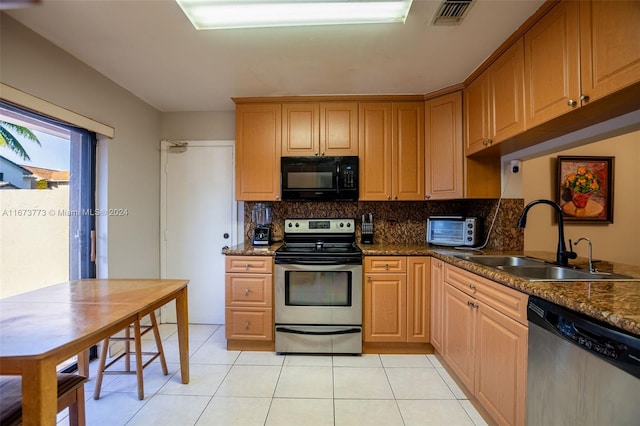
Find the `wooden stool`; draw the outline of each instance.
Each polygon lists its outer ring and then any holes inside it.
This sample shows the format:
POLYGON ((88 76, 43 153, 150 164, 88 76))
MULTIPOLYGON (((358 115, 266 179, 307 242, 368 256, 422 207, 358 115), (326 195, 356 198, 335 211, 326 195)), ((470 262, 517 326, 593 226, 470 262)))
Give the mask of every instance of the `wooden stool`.
MULTIPOLYGON (((84 383, 87 382, 87 378, 83 376, 74 374, 64 374, 60 373, 57 376, 58 413, 68 407, 69 409, 69 422, 71 426, 85 426, 85 414, 84 383)), ((20 376, 0 376, 0 424, 5 426, 22 425, 22 380, 20 376)))
POLYGON ((156 319, 154 312, 149 313, 151 325, 140 325, 140 320, 136 320, 133 324, 124 329, 124 337, 112 337, 105 339, 102 343, 102 347, 96 379, 96 383, 94 393, 94 399, 100 399, 100 394, 103 374, 137 374, 138 396, 140 400, 144 400, 143 373, 143 369, 159 356, 163 373, 166 376, 168 372, 156 319), (143 352, 142 347, 141 336, 153 330, 157 352, 143 352), (124 352, 115 357, 106 363, 108 350, 110 341, 120 341, 124 342, 124 352), (113 370, 107 371, 107 369, 124 357, 125 366, 125 370, 113 370), (132 372, 130 363, 131 354, 134 354, 136 359, 136 369, 132 372), (152 355, 143 365, 142 358, 143 355, 152 355), (134 351, 131 350, 131 342, 134 342, 134 351), (131 331, 132 327, 135 335, 131 338, 131 331))

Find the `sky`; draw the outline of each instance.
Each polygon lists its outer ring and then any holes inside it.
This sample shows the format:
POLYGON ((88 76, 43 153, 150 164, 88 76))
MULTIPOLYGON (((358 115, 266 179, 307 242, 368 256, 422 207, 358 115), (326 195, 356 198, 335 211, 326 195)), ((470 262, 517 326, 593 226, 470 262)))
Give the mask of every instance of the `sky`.
POLYGON ((64 171, 68 171, 70 166, 70 144, 68 139, 62 138, 38 131, 32 130, 39 140, 42 146, 39 146, 30 140, 26 140, 22 137, 14 134, 23 146, 30 157, 31 161, 24 160, 15 154, 11 150, 4 146, 0 146, 0 155, 1 155, 19 165, 25 165, 64 171))

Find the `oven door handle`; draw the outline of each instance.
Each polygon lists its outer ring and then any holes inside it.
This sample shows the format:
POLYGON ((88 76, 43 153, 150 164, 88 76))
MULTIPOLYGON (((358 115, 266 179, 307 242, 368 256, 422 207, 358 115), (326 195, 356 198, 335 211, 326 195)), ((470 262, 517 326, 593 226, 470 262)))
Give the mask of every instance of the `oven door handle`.
POLYGON ((306 260, 298 259, 294 259, 280 260, 276 259, 275 263, 278 264, 305 265, 336 265, 357 264, 361 264, 362 262, 361 258, 353 259, 323 259, 315 258, 306 260))
POLYGON ((276 327, 276 332, 280 332, 293 334, 308 335, 332 335, 353 334, 362 332, 360 328, 352 328, 340 330, 330 331, 317 331, 295 330, 290 328, 284 327, 276 327))

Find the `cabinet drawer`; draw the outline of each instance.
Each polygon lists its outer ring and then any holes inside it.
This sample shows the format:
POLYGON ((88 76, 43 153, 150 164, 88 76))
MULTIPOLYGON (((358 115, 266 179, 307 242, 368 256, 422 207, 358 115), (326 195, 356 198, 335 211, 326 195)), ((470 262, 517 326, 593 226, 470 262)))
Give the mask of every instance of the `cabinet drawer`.
POLYGON ((478 277, 468 272, 451 265, 445 263, 444 274, 444 281, 463 292, 467 294, 475 297, 478 286, 476 280, 478 277))
POLYGON ((268 341, 273 339, 273 328, 272 309, 246 308, 227 307, 225 313, 225 331, 227 339, 256 340, 263 340, 268 341))
POLYGON ((272 273, 273 267, 273 261, 272 257, 266 256, 225 256, 225 271, 230 272, 272 273))
POLYGON ((364 267, 365 273, 374 272, 380 273, 381 272, 387 272, 391 273, 406 272, 406 257, 400 256, 370 256, 364 258, 364 267))
POLYGON ((272 307, 272 288, 271 275, 263 274, 245 274, 235 273, 225 275, 225 283, 226 289, 225 293, 227 306, 251 306, 272 307))
POLYGON ((512 289, 500 284, 447 264, 445 267, 445 281, 451 285, 485 303, 505 315, 517 321, 526 326, 528 325, 526 311, 528 299, 527 295, 516 290, 512 289))

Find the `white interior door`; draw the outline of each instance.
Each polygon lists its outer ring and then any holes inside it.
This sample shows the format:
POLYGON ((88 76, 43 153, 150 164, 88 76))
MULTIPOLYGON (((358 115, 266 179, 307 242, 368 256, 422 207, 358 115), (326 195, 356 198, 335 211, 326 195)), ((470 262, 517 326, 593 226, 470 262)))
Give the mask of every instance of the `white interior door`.
MULTIPOLYGON (((163 141, 162 145, 161 198, 161 278, 183 278, 191 280, 188 287, 189 323, 224 324, 225 291, 224 272, 224 257, 221 253, 222 246, 235 244, 235 232, 236 204, 233 197, 233 141, 189 142, 185 151, 163 141)), ((175 308, 168 306, 161 311, 162 322, 175 322, 175 308)))

